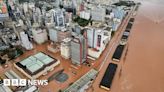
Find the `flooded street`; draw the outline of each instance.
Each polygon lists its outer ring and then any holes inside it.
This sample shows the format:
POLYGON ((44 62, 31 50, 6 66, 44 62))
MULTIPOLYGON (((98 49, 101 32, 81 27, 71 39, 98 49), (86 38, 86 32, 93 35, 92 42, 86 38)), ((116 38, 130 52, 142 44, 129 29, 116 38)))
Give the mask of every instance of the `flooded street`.
MULTIPOLYGON (((45 75, 37 79, 43 80, 47 79, 62 69, 68 76, 68 80, 62 83, 55 80, 50 81, 47 86, 39 86, 40 92, 58 92, 65 89, 76 81, 89 71, 90 69, 94 68, 100 71, 98 75, 94 81, 92 86, 86 92, 164 92, 164 35, 164 0, 136 0, 137 2, 141 2, 141 6, 140 6, 136 16, 130 16, 135 18, 135 20, 129 36, 128 43, 125 47, 120 62, 115 62, 111 60, 114 52, 120 41, 122 35, 128 22, 129 16, 125 19, 119 29, 111 40, 104 52, 101 54, 100 58, 94 61, 88 60, 91 64, 91 66, 84 65, 76 66, 72 64, 71 59, 66 59, 62 58, 60 52, 54 53, 47 50, 47 46, 51 43, 49 42, 39 45, 34 44, 34 49, 26 52, 12 62, 9 62, 7 68, 0 67, 0 74, 6 79, 4 73, 10 69, 12 69, 22 77, 20 78, 28 78, 24 75, 13 66, 13 64, 39 52, 43 52, 47 54, 60 61, 61 64, 57 67, 55 67, 53 71, 49 72, 45 75), (110 62, 118 64, 118 66, 110 91, 107 91, 99 87, 100 82, 110 62)), ((104 1, 106 0, 101 0, 104 1)))
MULTIPOLYGON (((164 43, 163 38, 164 40, 164 1, 162 0, 137 0, 135 1, 139 1, 143 4, 139 7, 139 11, 137 12, 137 16, 134 18, 136 19, 133 26, 128 43, 128 50, 125 61, 123 58, 119 64, 119 67, 116 74, 113 82, 112 87, 110 92, 164 92, 164 43), (122 67, 122 72, 120 78, 119 75, 120 67, 122 67)), ((98 85, 102 77, 99 77, 104 75, 99 75, 98 77, 99 80, 96 80, 94 84, 95 90, 94 92, 107 92, 104 90, 99 88, 98 85)), ((105 72, 105 68, 101 71, 101 72, 105 72)), ((111 58, 108 59, 111 60, 111 58)), ((91 89, 90 92, 92 92, 91 89)), ((123 57, 125 56, 124 54, 123 57)), ((106 63, 107 64, 110 62, 106 63)))

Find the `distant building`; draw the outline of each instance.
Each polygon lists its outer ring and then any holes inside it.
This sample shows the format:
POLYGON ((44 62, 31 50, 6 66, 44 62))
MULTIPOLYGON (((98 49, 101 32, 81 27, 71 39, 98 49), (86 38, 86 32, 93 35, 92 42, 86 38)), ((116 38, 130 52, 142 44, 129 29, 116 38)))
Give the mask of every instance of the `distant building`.
POLYGON ((79 35, 81 34, 81 30, 80 26, 76 25, 75 26, 74 32, 79 35))
POLYGON ((56 26, 60 26, 61 27, 65 26, 65 21, 63 13, 64 12, 60 9, 58 9, 55 13, 54 15, 55 19, 56 26))
POLYGON ((70 23, 72 20, 72 13, 68 12, 66 12, 65 17, 65 23, 70 23))
POLYGON ((49 34, 50 40, 54 42, 58 42, 58 37, 57 39, 58 32, 57 34, 58 31, 54 28, 49 28, 48 31, 49 29, 49 34))
POLYGON ((89 20, 91 15, 90 16, 90 12, 82 11, 80 13, 80 17, 84 19, 89 20))
POLYGON ((95 8, 92 10, 91 11, 91 19, 94 21, 104 21, 105 20, 106 10, 103 8, 97 8, 99 7, 95 8))
POLYGON ((37 29, 33 29, 32 32, 34 41, 38 44, 41 44, 48 40, 47 33, 46 29, 42 28, 35 28, 37 29))
POLYGON ((108 43, 111 38, 111 32, 109 31, 107 31, 99 29, 88 29, 87 32, 88 46, 92 48, 94 48, 100 51, 103 51, 104 50, 107 43, 108 43))
POLYGON ((26 32, 20 32, 21 42, 23 44, 21 44, 26 50, 30 50, 33 49, 33 45, 32 44, 29 40, 27 34, 24 33, 26 32))
POLYGON ((61 44, 61 49, 60 47, 61 51, 60 49, 61 53, 61 56, 66 59, 69 59, 71 56, 71 52, 70 54, 71 50, 71 38, 67 38, 63 40, 61 44))
POLYGON ((57 35, 58 42, 62 42, 62 40, 65 40, 63 39, 71 37, 71 31, 69 29, 63 28, 65 29, 58 30, 57 35))
POLYGON ((0 21, 2 21, 8 18, 9 17, 7 7, 4 1, 2 0, 0 2, 0 21))

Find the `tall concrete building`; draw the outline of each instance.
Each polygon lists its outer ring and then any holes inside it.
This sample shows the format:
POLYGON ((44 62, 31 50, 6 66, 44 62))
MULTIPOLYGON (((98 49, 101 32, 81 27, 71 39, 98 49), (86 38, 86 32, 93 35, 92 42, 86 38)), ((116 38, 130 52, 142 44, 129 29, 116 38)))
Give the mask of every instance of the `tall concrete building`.
POLYGON ((65 26, 65 21, 63 13, 64 12, 60 9, 58 9, 55 13, 54 15, 55 19, 56 26, 60 26, 61 27, 65 26))
POLYGON ((81 35, 77 36, 71 41, 71 59, 73 64, 75 64, 79 65, 85 62, 87 57, 87 47, 86 46, 87 42, 85 37, 81 35))

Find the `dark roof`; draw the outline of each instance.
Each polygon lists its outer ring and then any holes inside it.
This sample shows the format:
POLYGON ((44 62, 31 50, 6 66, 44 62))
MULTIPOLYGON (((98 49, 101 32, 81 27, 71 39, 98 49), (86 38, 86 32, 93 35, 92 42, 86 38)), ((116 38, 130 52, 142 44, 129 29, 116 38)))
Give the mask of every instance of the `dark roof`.
POLYGON ((126 29, 125 32, 130 32, 130 30, 126 29))
POLYGON ((114 60, 118 60, 119 61, 122 55, 124 49, 124 45, 118 45, 113 55, 112 59, 114 60))
POLYGON ((100 86, 102 86, 106 88, 109 88, 110 90, 112 83, 112 81, 114 77, 117 67, 117 65, 112 63, 110 63, 107 68, 105 73, 100 83, 100 86))
POLYGON ((123 39, 128 39, 128 36, 124 35, 120 38, 123 39))
POLYGON ((135 19, 134 18, 130 18, 129 22, 134 22, 135 19))
POLYGON ((133 24, 129 22, 127 26, 126 25, 126 30, 131 30, 133 24))

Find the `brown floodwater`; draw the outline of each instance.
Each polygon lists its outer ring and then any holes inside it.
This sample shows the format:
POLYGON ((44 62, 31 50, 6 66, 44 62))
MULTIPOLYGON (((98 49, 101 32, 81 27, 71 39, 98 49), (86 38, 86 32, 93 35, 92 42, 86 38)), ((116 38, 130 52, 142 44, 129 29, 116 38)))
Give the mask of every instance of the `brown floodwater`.
MULTIPOLYGON (((140 1, 142 4, 139 9, 135 18, 136 19, 132 29, 128 43, 128 51, 125 58, 125 54, 122 56, 124 57, 119 64, 119 68, 117 70, 110 92, 164 92, 164 40, 163 42, 164 36, 164 1, 162 0, 137 0, 135 1, 140 1), (120 67, 122 67, 122 72, 120 78, 119 75, 120 67)), ((94 83, 94 92, 108 92, 104 90, 99 88, 99 86, 98 86, 103 75, 99 75, 94 83)), ((104 69, 99 74, 103 74, 107 66, 108 62, 107 61, 105 66, 104 64, 104 69)), ((111 57, 109 55, 109 60, 110 62, 111 57)), ((88 92, 92 92, 91 88, 88 92)))
MULTIPOLYGON (((135 17, 135 21, 132 29, 130 35, 128 42, 128 48, 126 45, 121 61, 118 64, 118 68, 114 79, 112 85, 110 92, 164 92, 164 40, 163 42, 164 36, 164 1, 162 0, 137 0, 135 1, 140 1, 142 4, 139 9, 136 16, 135 17), (122 67, 121 77, 120 75, 120 69, 122 67), (127 47, 128 51, 126 53, 127 47)), ((46 76, 42 76, 38 79, 46 79, 59 70, 64 68, 65 70, 64 72, 68 74, 69 75, 69 79, 65 82, 64 83, 60 83, 56 81, 55 80, 50 82, 49 85, 45 86, 41 86, 39 87, 41 92, 58 92, 60 88, 61 89, 67 88, 69 84, 77 80, 78 79, 88 71, 92 68, 94 68, 99 69, 99 68, 101 64, 108 52, 109 51, 111 52, 110 53, 107 58, 107 60, 102 67, 102 68, 99 73, 99 74, 93 84, 93 88, 88 89, 87 91, 90 92, 107 92, 107 91, 100 88, 99 89, 99 84, 107 67, 109 63, 109 62, 113 62, 111 59, 123 31, 122 27, 121 27, 116 34, 109 44, 106 49, 99 59, 93 62, 94 65, 90 67, 84 66, 86 65, 76 66, 79 69, 74 69, 70 66, 72 65, 70 60, 66 60, 64 59, 60 56, 60 52, 55 54, 51 53, 52 52, 47 51, 47 46, 48 42, 42 45, 34 45, 35 49, 31 51, 28 51, 23 55, 18 58, 14 61, 10 61, 12 62, 16 62, 21 60, 25 58, 30 55, 34 54, 40 51, 44 52, 61 61, 61 62, 60 66, 56 67, 53 72, 49 72, 46 76), (72 73, 72 72, 76 72, 76 75, 72 73)), ((23 78, 27 78, 24 75, 14 68, 12 63, 8 63, 9 67, 5 69, 4 70, 1 66, 0 69, 0 75, 4 77, 3 73, 9 69, 11 69, 11 68, 23 78)), ((123 24, 123 28, 125 28, 127 21, 126 23, 126 20, 123 24)))

